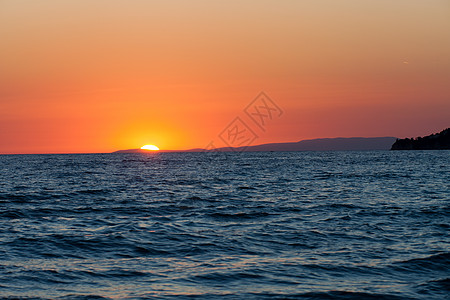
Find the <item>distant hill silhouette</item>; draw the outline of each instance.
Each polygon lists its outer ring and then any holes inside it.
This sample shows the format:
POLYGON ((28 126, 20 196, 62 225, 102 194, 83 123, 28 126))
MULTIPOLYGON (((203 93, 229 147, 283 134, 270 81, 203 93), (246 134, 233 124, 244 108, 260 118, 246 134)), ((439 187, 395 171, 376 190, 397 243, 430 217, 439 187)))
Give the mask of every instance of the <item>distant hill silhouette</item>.
POLYGON ((413 138, 397 139, 390 149, 392 150, 442 150, 447 149, 445 150, 450 150, 450 127, 438 133, 422 137, 413 138))
MULTIPOLYGON (((395 137, 375 137, 371 138, 355 137, 350 138, 327 138, 304 140, 297 142, 273 143, 244 147, 236 147, 238 148, 226 147, 218 148, 210 151, 219 151, 223 152, 240 151, 252 152, 261 151, 345 151, 376 150, 389 150, 396 139, 395 137)), ((130 149, 128 150, 121 150, 113 153, 148 153, 148 150, 134 149, 130 149)), ((196 148, 196 149, 173 151, 175 150, 163 150, 160 152, 202 152, 206 149, 196 148)))

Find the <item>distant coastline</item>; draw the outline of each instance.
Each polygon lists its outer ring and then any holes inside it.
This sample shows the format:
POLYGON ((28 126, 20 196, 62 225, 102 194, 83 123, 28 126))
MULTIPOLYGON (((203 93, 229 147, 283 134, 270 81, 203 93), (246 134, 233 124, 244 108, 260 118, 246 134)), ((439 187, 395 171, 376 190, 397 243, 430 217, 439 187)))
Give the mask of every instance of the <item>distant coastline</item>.
POLYGON ((450 127, 440 132, 422 137, 413 138, 397 139, 393 145, 392 144, 391 150, 450 150, 450 127))
MULTIPOLYGON (((326 138, 303 140, 296 142, 276 143, 272 143, 243 147, 239 147, 235 148, 231 147, 225 147, 208 150, 200 148, 185 150, 162 150, 159 152, 201 152, 208 151, 231 152, 235 151, 239 152, 243 151, 247 152, 278 151, 359 151, 382 150, 389 150, 397 138, 393 137, 373 137, 369 138, 359 137, 344 138, 340 137, 338 138, 326 138)), ((118 150, 113 153, 147 153, 150 151, 139 149, 118 150)))

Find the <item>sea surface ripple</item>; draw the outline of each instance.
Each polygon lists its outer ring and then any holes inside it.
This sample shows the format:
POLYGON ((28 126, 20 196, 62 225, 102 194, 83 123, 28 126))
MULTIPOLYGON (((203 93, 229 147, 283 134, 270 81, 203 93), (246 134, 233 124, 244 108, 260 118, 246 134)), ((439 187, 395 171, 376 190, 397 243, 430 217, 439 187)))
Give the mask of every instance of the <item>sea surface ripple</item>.
POLYGON ((0 155, 0 298, 17 299, 246 299, 449 299, 450 289, 450 151, 394 151, 350 152, 161 153, 137 154, 37 155, 0 155))

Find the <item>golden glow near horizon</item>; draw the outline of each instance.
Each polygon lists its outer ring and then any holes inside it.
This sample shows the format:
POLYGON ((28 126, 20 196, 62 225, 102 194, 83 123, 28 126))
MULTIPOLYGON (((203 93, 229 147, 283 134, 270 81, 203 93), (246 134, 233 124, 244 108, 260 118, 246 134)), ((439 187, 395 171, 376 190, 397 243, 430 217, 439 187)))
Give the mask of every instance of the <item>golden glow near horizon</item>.
POLYGON ((234 118, 244 114, 243 109, 263 90, 284 110, 282 119, 255 133, 259 137, 257 143, 283 142, 325 137, 386 136, 406 137, 426 135, 447 128, 450 112, 450 6, 449 0, 376 0, 260 1, 256 0, 234 1, 188 0, 166 1, 119 0, 115 1, 92 0, 0 0, 0 153, 51 153, 112 152, 119 149, 131 149, 150 141, 163 149, 176 150, 206 147, 211 140, 217 139, 216 147, 226 146, 217 137, 234 118))
POLYGON ((156 151, 160 150, 157 146, 153 145, 145 145, 140 148, 140 149, 145 150, 156 151))

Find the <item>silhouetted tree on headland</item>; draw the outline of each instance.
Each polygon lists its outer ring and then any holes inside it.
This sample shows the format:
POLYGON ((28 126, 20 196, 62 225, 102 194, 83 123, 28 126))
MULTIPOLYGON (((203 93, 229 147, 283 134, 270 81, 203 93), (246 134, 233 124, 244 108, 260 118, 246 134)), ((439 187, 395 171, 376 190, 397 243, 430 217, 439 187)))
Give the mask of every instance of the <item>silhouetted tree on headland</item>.
POLYGON ((391 150, 445 150, 443 149, 450 150, 450 127, 438 133, 427 136, 414 138, 397 139, 395 143, 392 145, 391 150))

